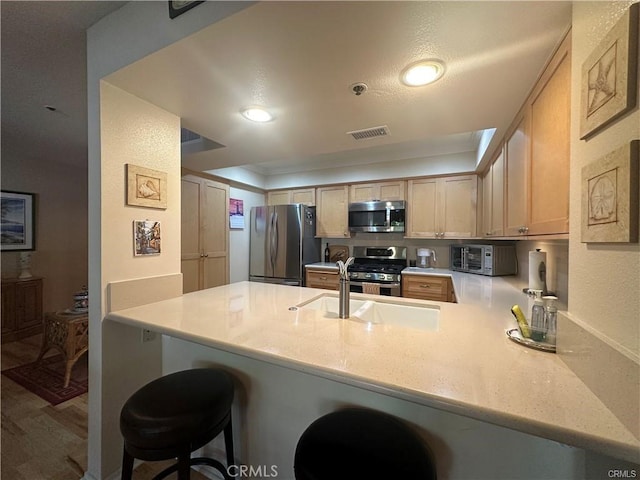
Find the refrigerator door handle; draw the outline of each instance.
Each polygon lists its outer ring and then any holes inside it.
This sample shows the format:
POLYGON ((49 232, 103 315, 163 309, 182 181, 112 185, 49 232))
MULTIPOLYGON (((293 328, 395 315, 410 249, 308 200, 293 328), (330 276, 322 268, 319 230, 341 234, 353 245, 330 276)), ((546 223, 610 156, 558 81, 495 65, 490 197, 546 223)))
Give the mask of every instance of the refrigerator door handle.
POLYGON ((269 243, 270 247, 270 257, 271 271, 273 272, 275 269, 276 260, 277 256, 277 246, 278 242, 277 231, 277 213, 273 212, 271 216, 270 223, 270 239, 269 243))

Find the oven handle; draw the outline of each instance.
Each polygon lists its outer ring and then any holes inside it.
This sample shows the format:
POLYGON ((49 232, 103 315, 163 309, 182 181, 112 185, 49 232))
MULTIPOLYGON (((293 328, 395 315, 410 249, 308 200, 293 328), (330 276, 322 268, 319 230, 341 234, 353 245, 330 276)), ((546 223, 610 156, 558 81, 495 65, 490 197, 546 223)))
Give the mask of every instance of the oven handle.
POLYGON ((397 282, 397 283, 374 282, 366 282, 350 281, 350 284, 353 285, 358 286, 362 286, 364 282, 365 283, 375 283, 379 284, 381 288, 393 288, 400 287, 401 283, 397 282))

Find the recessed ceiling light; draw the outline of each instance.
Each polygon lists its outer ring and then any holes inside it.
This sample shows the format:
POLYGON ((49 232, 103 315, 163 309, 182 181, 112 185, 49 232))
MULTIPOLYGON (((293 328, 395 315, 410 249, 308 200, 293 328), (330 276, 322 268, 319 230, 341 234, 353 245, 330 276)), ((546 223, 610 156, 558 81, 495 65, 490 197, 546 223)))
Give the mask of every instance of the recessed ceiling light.
POLYGON ((241 114, 247 119, 255 122, 264 123, 273 120, 273 115, 264 108, 259 106, 251 106, 245 108, 241 110, 241 114))
POLYGON ((404 84, 408 86, 422 86, 434 82, 440 78, 444 73, 445 68, 443 63, 437 60, 428 60, 414 63, 406 67, 401 74, 401 79, 404 84))

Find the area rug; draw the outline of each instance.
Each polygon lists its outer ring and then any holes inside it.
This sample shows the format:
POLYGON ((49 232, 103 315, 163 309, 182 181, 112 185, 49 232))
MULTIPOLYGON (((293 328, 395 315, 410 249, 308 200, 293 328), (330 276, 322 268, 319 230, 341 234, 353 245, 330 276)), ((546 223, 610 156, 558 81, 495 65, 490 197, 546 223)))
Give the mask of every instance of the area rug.
POLYGON ((85 353, 72 368, 70 382, 67 388, 63 387, 64 382, 65 364, 63 355, 57 355, 44 358, 41 362, 34 362, 2 371, 1 373, 33 393, 47 401, 52 405, 56 405, 71 399, 88 391, 88 373, 87 356, 85 353))

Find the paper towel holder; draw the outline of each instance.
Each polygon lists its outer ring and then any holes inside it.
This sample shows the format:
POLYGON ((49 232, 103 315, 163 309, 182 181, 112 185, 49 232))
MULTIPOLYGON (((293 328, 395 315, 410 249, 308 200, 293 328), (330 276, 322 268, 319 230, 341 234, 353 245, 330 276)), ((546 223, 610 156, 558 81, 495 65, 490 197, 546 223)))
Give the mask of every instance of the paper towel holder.
POLYGON ((548 295, 547 285, 546 278, 546 262, 542 261, 544 262, 540 262, 538 270, 539 277, 543 284, 543 295, 548 295))
POLYGON ((548 295, 547 283, 546 276, 547 272, 546 263, 546 252, 542 252, 541 248, 536 248, 534 252, 529 252, 529 286, 522 291, 530 296, 533 296, 535 291, 541 291, 543 295, 548 295), (532 254, 534 254, 538 257, 534 260, 537 264, 531 264, 533 259, 532 254))

